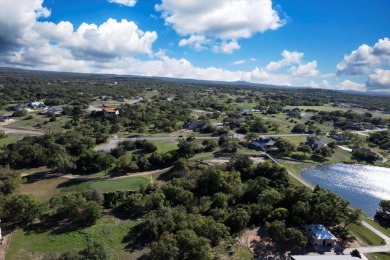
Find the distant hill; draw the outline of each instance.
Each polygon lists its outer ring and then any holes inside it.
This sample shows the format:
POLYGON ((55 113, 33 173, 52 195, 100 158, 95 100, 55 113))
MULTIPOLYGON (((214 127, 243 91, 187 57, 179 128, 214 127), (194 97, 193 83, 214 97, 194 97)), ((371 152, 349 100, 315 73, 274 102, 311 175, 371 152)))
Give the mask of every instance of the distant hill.
MULTIPOLYGON (((174 78, 166 77, 145 76, 133 75, 124 75, 108 74, 86 73, 64 72, 51 71, 33 70, 24 69, 7 67, 0 67, 0 73, 8 73, 44 75, 59 75, 70 76, 90 76, 102 78, 118 78, 141 79, 143 78, 148 79, 155 79, 164 81, 168 82, 172 82, 190 84, 206 84, 215 85, 213 84, 235 86, 233 85, 242 86, 247 86, 263 88, 284 89, 315 89, 308 87, 298 87, 274 85, 266 84, 254 83, 243 81, 235 81, 231 82, 225 81, 197 80, 199 79, 174 78)), ((348 90, 331 90, 334 91, 356 95, 388 96, 390 97, 390 93, 386 92, 375 91, 370 91, 364 92, 348 90)), ((328 89, 322 89, 325 90, 330 90, 328 89)))

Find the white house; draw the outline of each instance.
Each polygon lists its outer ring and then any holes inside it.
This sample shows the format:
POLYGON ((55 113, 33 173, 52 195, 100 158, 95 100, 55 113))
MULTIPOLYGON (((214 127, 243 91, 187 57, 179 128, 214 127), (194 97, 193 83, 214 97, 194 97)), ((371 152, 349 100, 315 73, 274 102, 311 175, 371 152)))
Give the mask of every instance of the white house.
POLYGON ((315 246, 329 246, 333 247, 335 245, 337 238, 327 229, 322 225, 316 224, 318 225, 306 225, 304 226, 305 230, 309 232, 310 236, 310 243, 315 246))

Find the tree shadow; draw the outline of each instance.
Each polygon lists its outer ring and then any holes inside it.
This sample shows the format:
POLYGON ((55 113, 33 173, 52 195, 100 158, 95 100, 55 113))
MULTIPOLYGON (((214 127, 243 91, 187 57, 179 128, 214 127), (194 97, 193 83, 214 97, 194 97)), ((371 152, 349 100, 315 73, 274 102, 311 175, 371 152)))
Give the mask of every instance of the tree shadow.
POLYGON ((130 252, 134 252, 139 251, 146 247, 146 246, 150 244, 151 240, 146 238, 142 236, 142 233, 141 226, 136 224, 122 240, 122 243, 126 243, 126 250, 130 252))
POLYGON ((39 181, 56 178, 57 178, 63 175, 59 173, 55 173, 52 171, 41 171, 43 172, 38 172, 30 175, 24 176, 23 179, 24 179, 26 184, 31 184, 39 181))
POLYGON ((100 178, 77 178, 73 179, 70 179, 64 182, 57 185, 57 188, 62 188, 69 187, 80 184, 86 182, 97 180, 103 180, 100 178))
POLYGON ((388 229, 389 227, 390 229, 390 220, 380 217, 376 216, 374 218, 375 222, 376 222, 381 226, 384 228, 388 229))

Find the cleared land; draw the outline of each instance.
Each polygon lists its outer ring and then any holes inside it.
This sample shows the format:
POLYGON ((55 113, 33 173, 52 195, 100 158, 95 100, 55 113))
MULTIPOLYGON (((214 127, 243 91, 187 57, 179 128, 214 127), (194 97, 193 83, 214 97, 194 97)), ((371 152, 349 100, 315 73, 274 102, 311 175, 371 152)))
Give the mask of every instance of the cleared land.
POLYGON ((40 230, 33 227, 28 230, 18 229, 14 231, 6 255, 6 259, 18 260, 33 259, 51 259, 52 256, 57 256, 66 251, 80 250, 86 247, 88 243, 99 242, 103 242, 110 248, 117 259, 134 259, 137 257, 132 257, 126 250, 127 243, 122 240, 136 223, 129 220, 123 221, 110 216, 106 216, 98 221, 96 225, 74 231, 70 230, 65 231, 55 230, 40 230))

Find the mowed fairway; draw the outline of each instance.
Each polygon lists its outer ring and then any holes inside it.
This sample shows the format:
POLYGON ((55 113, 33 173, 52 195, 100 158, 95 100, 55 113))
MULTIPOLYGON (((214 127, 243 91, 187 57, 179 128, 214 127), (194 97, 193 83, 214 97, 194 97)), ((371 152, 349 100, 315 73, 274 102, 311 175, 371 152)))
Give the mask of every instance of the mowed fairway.
POLYGON ((139 176, 135 177, 121 178, 116 179, 106 180, 95 180, 89 181, 87 180, 80 182, 76 180, 73 185, 66 185, 66 187, 61 187, 60 190, 62 192, 80 192, 88 190, 97 190, 103 192, 107 192, 121 190, 138 190, 141 185, 147 185, 151 180, 149 176, 139 176))

